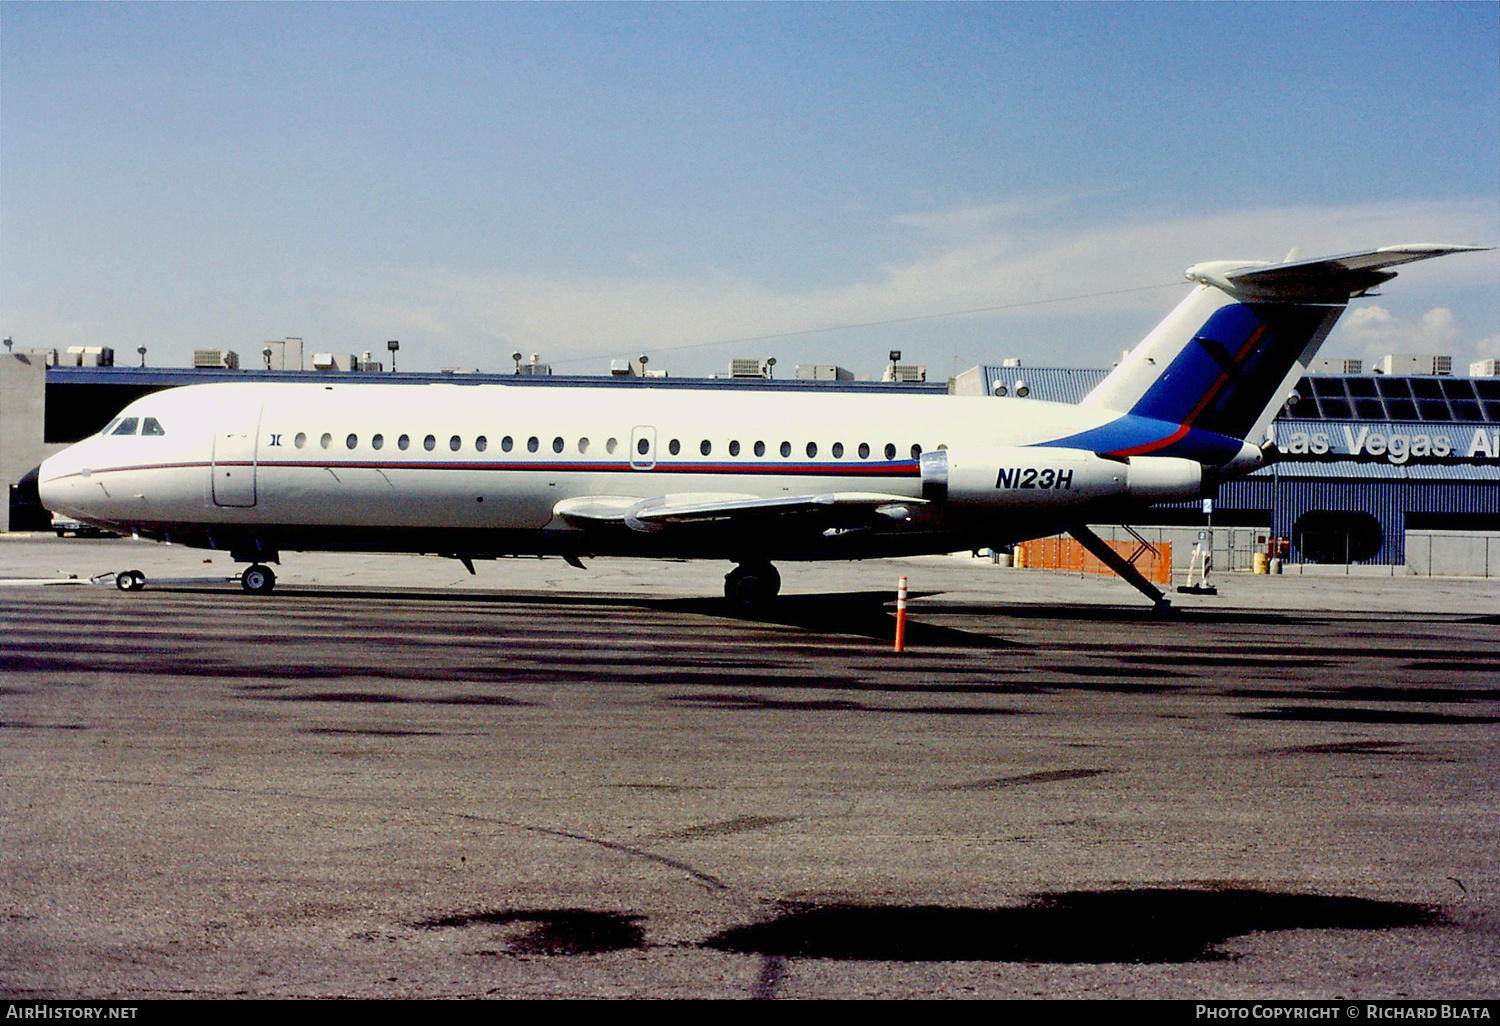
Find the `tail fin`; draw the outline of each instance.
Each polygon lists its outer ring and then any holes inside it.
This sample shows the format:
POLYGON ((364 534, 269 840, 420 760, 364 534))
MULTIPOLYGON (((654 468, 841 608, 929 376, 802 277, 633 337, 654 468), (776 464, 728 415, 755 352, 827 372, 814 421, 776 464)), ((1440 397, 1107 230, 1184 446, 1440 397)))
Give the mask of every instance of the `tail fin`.
POLYGON ((1082 404, 1238 439, 1258 439, 1331 330, 1349 300, 1396 276, 1389 268, 1414 261, 1487 247, 1448 245, 1406 245, 1369 250, 1341 256, 1281 263, 1222 261, 1194 265, 1184 275, 1199 286, 1131 352, 1121 365, 1086 397, 1082 404))

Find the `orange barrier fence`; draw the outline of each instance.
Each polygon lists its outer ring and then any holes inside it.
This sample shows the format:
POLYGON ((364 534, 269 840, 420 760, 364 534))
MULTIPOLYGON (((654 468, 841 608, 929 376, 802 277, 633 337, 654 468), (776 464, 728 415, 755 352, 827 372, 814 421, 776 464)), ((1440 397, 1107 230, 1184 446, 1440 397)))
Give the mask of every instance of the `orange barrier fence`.
MULTIPOLYGON (((1062 570, 1080 573, 1113 574, 1111 569, 1071 537, 1059 536, 1031 540, 1015 547, 1018 553, 1015 565, 1034 568, 1062 570)), ((1161 584, 1171 584, 1171 544, 1163 542, 1156 544, 1157 554, 1153 553, 1133 540, 1105 542, 1127 561, 1140 550, 1140 556, 1134 560, 1135 567, 1150 581, 1161 584)))

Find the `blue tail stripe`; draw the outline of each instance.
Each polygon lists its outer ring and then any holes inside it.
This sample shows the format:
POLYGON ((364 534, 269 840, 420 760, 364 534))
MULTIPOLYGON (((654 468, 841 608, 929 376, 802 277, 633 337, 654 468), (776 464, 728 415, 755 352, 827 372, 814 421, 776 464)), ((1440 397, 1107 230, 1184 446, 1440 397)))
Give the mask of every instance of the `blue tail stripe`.
POLYGON ((1220 308, 1211 316, 1129 412, 1136 415, 1179 425, 1184 423, 1216 433, 1243 438, 1253 426, 1295 360, 1329 316, 1329 308, 1319 306, 1235 303, 1220 308))
POLYGON ((1231 304, 1217 310, 1156 380, 1130 413, 1176 424, 1183 423, 1224 373, 1233 366, 1234 357, 1262 324, 1254 309, 1244 304, 1231 304))
MULTIPOLYGON (((1081 449, 1108 454, 1144 449, 1169 438, 1181 430, 1181 424, 1132 415, 1125 415, 1098 427, 1074 435, 1035 444, 1081 449)), ((1190 458, 1209 465, 1222 465, 1239 454, 1243 444, 1241 439, 1195 428, 1176 441, 1150 452, 1154 456, 1172 456, 1190 458)))

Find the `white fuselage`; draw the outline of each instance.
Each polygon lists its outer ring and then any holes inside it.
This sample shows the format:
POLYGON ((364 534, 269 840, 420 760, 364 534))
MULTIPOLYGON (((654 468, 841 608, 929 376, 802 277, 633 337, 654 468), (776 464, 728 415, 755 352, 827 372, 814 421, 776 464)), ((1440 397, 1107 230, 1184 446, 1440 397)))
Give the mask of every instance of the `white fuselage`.
MULTIPOLYGON (((1100 425, 1109 413, 1031 400, 918 395, 629 387, 292 383, 198 385, 155 393, 130 404, 121 417, 156 420, 160 435, 100 433, 45 462, 38 480, 46 506, 86 520, 195 543, 197 534, 320 529, 324 540, 306 547, 344 547, 332 532, 347 531, 351 547, 406 548, 371 542, 361 529, 427 531, 421 549, 431 547, 431 531, 502 532, 511 536, 495 551, 525 551, 512 532, 577 532, 554 511, 562 501, 591 496, 634 497, 697 495, 750 498, 856 491, 920 498, 922 490, 916 456, 925 450, 1031 445, 1100 425)), ((595 539, 585 550, 608 550, 595 539)))

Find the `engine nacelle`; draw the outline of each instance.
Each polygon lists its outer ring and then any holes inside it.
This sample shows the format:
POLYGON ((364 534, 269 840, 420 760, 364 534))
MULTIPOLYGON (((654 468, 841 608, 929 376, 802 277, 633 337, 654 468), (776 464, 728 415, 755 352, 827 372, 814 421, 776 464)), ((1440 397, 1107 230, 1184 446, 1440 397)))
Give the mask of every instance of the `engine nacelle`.
POLYGON ((1199 497, 1203 482, 1203 465, 1185 458, 1140 456, 1107 458, 1085 450, 1050 447, 998 447, 978 449, 939 450, 921 454, 920 467, 924 498, 948 504, 1016 508, 1075 506, 1107 498, 1125 498, 1145 502, 1181 501, 1199 497))

